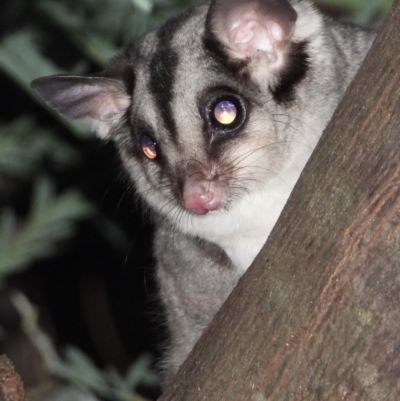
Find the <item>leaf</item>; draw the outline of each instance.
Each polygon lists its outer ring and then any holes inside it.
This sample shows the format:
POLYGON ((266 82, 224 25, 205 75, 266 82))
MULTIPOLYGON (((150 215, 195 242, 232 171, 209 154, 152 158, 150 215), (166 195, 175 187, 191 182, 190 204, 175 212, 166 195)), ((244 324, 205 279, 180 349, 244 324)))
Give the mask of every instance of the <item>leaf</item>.
POLYGON ((18 224, 14 213, 7 209, 0 212, 0 223, 3 223, 0 229, 1 247, 2 251, 0 255, 0 277, 7 275, 28 267, 30 263, 40 258, 47 257, 55 253, 55 245, 60 241, 69 237, 74 233, 75 223, 90 216, 92 209, 91 205, 76 191, 72 190, 66 191, 54 197, 52 184, 47 180, 42 178, 37 184, 31 210, 27 220, 18 224))
POLYGON ((146 13, 150 13, 152 10, 154 6, 154 3, 148 0, 131 0, 132 2, 137 8, 146 13))
POLYGON ((140 357, 135 363, 131 365, 126 375, 126 381, 128 388, 134 389, 140 384, 148 385, 152 385, 156 384, 160 381, 155 374, 151 369, 151 360, 150 356, 145 354, 140 357))
POLYGON ((372 27, 376 27, 380 25, 384 17, 390 9, 393 0, 319 0, 315 0, 316 3, 328 7, 346 11, 350 15, 345 19, 354 23, 372 27))
MULTIPOLYGON (((16 82, 16 83, 38 103, 43 104, 34 94, 30 87, 30 82, 37 77, 62 73, 63 71, 59 69, 52 63, 41 55, 37 49, 34 40, 34 33, 27 30, 20 31, 6 37, 0 46, 0 69, 16 82)), ((49 112, 73 133, 78 136, 88 136, 88 131, 81 122, 71 121, 64 119, 54 112, 49 112)))
POLYGON ((52 131, 39 128, 32 118, 26 117, 20 117, 11 123, 0 125, 0 175, 3 174, 13 177, 27 178, 32 176, 37 173, 43 162, 44 158, 52 163, 53 167, 59 170, 73 165, 80 161, 81 157, 79 153, 64 141, 60 139, 52 131))
POLYGON ((69 367, 70 372, 74 371, 73 375, 76 380, 84 378, 84 381, 89 384, 90 383, 97 386, 103 382, 103 378, 102 374, 98 369, 94 363, 81 351, 75 347, 71 346, 68 346, 65 351, 65 365, 69 367))
POLYGON ((16 231, 17 227, 17 223, 16 218, 11 208, 5 208, 0 215, 0 252, 5 252, 7 246, 9 242, 9 239, 13 236, 16 231))
MULTIPOLYGON (((47 20, 64 32, 77 47, 81 51, 93 62, 102 67, 106 65, 109 59, 117 54, 119 49, 110 41, 110 33, 109 31, 107 37, 96 34, 93 24, 93 14, 89 23, 92 24, 92 29, 88 30, 87 27, 88 21, 79 14, 75 14, 64 4, 51 1, 40 1, 36 6, 39 11, 44 15, 47 20)), ((117 11, 113 9, 114 13, 117 11)))

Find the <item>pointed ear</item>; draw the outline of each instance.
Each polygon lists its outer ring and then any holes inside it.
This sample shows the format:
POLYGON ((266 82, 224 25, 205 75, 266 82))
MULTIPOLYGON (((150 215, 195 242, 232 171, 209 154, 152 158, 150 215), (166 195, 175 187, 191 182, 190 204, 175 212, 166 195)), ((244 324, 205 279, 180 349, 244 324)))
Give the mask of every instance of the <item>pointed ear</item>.
POLYGON ((248 59, 252 63, 255 59, 263 64, 264 69, 266 64, 270 74, 279 70, 284 65, 286 53, 290 44, 298 14, 287 0, 213 0, 208 11, 206 26, 206 34, 213 36, 223 47, 229 58, 236 60, 248 59))
POLYGON ((99 136, 106 138, 113 124, 122 117, 130 105, 131 100, 122 81, 110 78, 102 77, 55 75, 36 79, 31 83, 31 87, 36 93, 48 106, 56 111, 65 118, 71 119, 90 118, 94 124, 99 136))

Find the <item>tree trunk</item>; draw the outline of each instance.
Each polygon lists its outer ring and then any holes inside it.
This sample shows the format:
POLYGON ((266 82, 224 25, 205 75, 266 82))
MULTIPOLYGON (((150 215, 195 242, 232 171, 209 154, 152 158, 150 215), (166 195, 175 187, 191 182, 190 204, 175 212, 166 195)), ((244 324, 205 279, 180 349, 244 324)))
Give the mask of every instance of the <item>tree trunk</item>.
POLYGON ((24 390, 22 381, 19 375, 15 370, 13 363, 4 355, 0 355, 0 401, 27 401, 24 390))
POLYGON ((202 337, 170 386, 159 401, 295 400, 400 401, 400 98, 400 0, 396 0, 391 12, 364 63, 322 137, 267 243, 202 337))

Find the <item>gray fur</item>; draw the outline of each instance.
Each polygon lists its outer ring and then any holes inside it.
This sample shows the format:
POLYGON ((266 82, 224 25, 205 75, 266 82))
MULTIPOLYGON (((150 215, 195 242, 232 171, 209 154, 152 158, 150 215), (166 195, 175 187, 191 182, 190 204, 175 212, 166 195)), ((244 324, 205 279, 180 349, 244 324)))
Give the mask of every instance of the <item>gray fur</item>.
POLYGON ((373 39, 373 34, 354 27, 342 25, 322 16, 305 0, 280 1, 260 0, 213 0, 211 10, 207 4, 192 9, 182 16, 174 18, 134 43, 124 54, 111 61, 107 70, 96 79, 69 77, 41 78, 33 83, 33 87, 48 104, 69 118, 88 116, 101 137, 115 141, 127 171, 154 218, 156 225, 154 246, 160 295, 165 308, 170 340, 163 364, 167 381, 171 378, 240 277, 249 266, 267 238, 303 168, 339 101, 362 61, 373 39), (216 128, 209 116, 210 99, 227 89, 240 98, 245 107, 244 122, 236 130, 216 128), (233 28, 225 30, 230 21, 235 19, 236 7, 250 15, 268 19, 268 29, 257 31, 261 37, 270 34, 271 44, 247 42, 246 30, 232 39, 233 28), (159 147, 159 160, 146 160, 138 144, 143 133, 152 137, 159 147), (215 210, 199 197, 209 195, 221 203, 215 210), (101 90, 101 75, 105 81, 101 90))

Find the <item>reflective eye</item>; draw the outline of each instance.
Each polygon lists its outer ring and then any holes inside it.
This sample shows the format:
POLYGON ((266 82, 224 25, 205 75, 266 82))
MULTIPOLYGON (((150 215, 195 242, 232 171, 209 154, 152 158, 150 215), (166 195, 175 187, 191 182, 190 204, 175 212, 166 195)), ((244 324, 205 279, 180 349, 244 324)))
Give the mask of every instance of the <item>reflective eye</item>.
POLYGON ((215 105, 214 112, 214 116, 215 118, 220 124, 225 125, 230 125, 236 120, 238 113, 237 109, 234 103, 228 100, 223 100, 219 102, 215 105))
POLYGON ((157 150, 157 145, 155 141, 150 137, 145 135, 142 135, 140 143, 141 144, 141 148, 144 154, 148 159, 152 160, 156 159, 158 155, 157 150))
POLYGON ((226 95, 218 96, 212 99, 207 109, 209 122, 217 129, 226 133, 229 132, 233 132, 243 124, 246 117, 246 112, 245 105, 241 98, 235 95, 227 94, 226 95))

